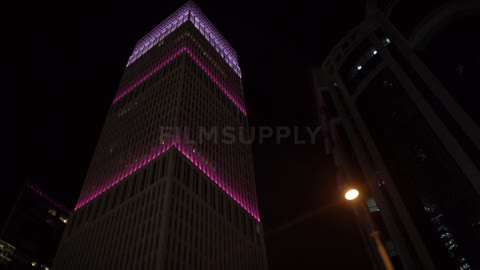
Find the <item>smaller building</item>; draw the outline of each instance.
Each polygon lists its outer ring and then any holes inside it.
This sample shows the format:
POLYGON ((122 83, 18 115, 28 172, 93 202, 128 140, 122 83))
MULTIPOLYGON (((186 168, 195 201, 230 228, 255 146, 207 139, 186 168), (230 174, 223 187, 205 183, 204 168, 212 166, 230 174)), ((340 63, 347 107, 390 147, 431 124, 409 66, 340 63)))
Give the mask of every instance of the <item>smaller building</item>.
POLYGON ((66 207, 49 196, 33 183, 27 182, 22 188, 18 196, 0 236, 0 267, 8 269, 41 269, 46 270, 51 269, 51 264, 63 231, 67 222, 71 211, 66 207))

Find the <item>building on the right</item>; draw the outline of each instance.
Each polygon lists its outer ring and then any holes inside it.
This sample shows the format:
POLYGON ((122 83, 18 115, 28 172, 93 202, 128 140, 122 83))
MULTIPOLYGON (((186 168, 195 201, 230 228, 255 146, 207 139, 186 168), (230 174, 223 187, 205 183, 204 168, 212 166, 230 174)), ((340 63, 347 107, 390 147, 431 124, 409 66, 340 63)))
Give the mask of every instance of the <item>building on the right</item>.
POLYGON ((369 254, 376 269, 384 269, 375 241, 369 234, 377 230, 381 232, 381 238, 396 269, 480 269, 480 112, 478 104, 479 90, 477 82, 480 64, 480 29, 480 3, 476 1, 437 1, 417 2, 378 1, 378 5, 368 4, 366 19, 346 35, 329 54, 321 67, 313 71, 314 89, 327 152, 333 155, 337 171, 337 181, 341 191, 351 186, 360 189, 361 196, 353 203, 369 254))

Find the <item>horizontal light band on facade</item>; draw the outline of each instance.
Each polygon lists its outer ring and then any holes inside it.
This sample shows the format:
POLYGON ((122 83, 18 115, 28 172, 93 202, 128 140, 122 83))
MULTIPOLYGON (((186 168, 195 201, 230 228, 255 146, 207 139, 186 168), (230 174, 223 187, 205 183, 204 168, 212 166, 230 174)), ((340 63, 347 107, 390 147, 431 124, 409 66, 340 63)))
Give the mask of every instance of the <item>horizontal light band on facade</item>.
POLYGON ((113 104, 117 102, 157 72, 162 68, 179 56, 184 52, 185 52, 194 60, 196 64, 202 68, 202 69, 209 77, 224 93, 237 107, 245 116, 246 114, 246 110, 242 103, 235 98, 231 91, 226 88, 214 74, 206 65, 202 64, 198 57, 186 46, 183 46, 164 61, 157 65, 150 71, 144 75, 138 80, 123 90, 120 90, 118 94, 114 99, 113 104))
POLYGON ((258 212, 258 208, 254 205, 250 205, 242 198, 232 190, 229 189, 222 180, 206 165, 202 161, 191 149, 189 149, 184 145, 176 141, 172 141, 165 144, 156 151, 147 156, 143 161, 139 162, 136 166, 131 168, 117 177, 117 178, 96 190, 93 194, 89 194, 87 198, 80 198, 75 208, 77 210, 117 184, 149 163, 173 147, 174 147, 188 159, 199 169, 204 173, 218 186, 225 192, 256 220, 260 223, 260 217, 258 212))
POLYGON ((127 67, 134 62, 154 46, 177 28, 187 21, 191 21, 199 31, 209 42, 236 73, 241 78, 241 71, 238 64, 237 55, 235 51, 225 39, 220 34, 209 20, 193 2, 189 1, 141 39, 137 42, 134 50, 127 63, 127 67))
POLYGON ((38 187, 31 183, 27 183, 26 186, 28 188, 47 201, 56 207, 65 212, 69 214, 71 213, 71 210, 66 207, 49 196, 38 187))

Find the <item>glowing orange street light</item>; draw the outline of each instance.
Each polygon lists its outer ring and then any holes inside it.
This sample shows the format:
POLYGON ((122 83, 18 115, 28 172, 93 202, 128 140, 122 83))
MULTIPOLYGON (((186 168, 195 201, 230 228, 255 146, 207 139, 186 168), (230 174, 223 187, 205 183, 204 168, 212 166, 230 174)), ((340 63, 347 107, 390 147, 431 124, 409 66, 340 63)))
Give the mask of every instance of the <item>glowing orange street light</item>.
POLYGON ((345 198, 348 200, 352 200, 356 199, 359 195, 359 191, 356 189, 352 189, 348 190, 345 194, 345 198))
MULTIPOLYGON (((365 217, 367 217, 368 223, 370 228, 369 231, 371 231, 370 235, 374 240, 378 250, 379 254, 382 259, 384 266, 386 270, 395 270, 392 262, 387 250, 384 245, 380 237, 380 232, 376 229, 374 224, 370 218, 368 211, 363 204, 358 205, 365 214, 366 212, 365 217)), ((359 195, 359 191, 353 188, 348 190, 345 194, 345 198, 350 201, 355 200, 359 195)), ((359 204, 354 204, 357 205, 359 204)))

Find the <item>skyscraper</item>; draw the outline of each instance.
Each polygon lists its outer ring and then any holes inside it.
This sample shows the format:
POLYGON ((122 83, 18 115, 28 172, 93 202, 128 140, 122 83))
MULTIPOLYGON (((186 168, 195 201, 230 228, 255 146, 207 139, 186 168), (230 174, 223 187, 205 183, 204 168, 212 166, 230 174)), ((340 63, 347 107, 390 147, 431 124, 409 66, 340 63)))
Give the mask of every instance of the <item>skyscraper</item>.
POLYGON ((385 269, 375 241, 369 236, 373 231, 381 231, 382 240, 397 269, 480 269, 478 247, 480 243, 480 132, 479 124, 478 94, 474 89, 478 79, 478 41, 471 37, 478 36, 477 28, 480 9, 479 1, 442 1, 427 3, 403 1, 378 1, 380 8, 375 10, 373 5, 369 6, 369 16, 342 39, 330 53, 319 69, 314 71, 315 93, 317 97, 327 151, 334 156, 340 189, 355 186, 361 189, 362 196, 353 204, 365 237, 365 241, 376 269, 385 269))
POLYGON ((65 231, 54 264, 54 269, 267 269, 266 256, 256 196, 250 145, 235 141, 223 143, 213 138, 220 129, 245 129, 248 125, 244 101, 241 74, 236 53, 193 2, 188 2, 137 42, 123 75, 117 92, 109 111, 86 177, 76 208, 65 231), (208 131, 209 139, 202 140, 202 131, 208 131), (189 132, 165 132, 181 128, 189 132))

